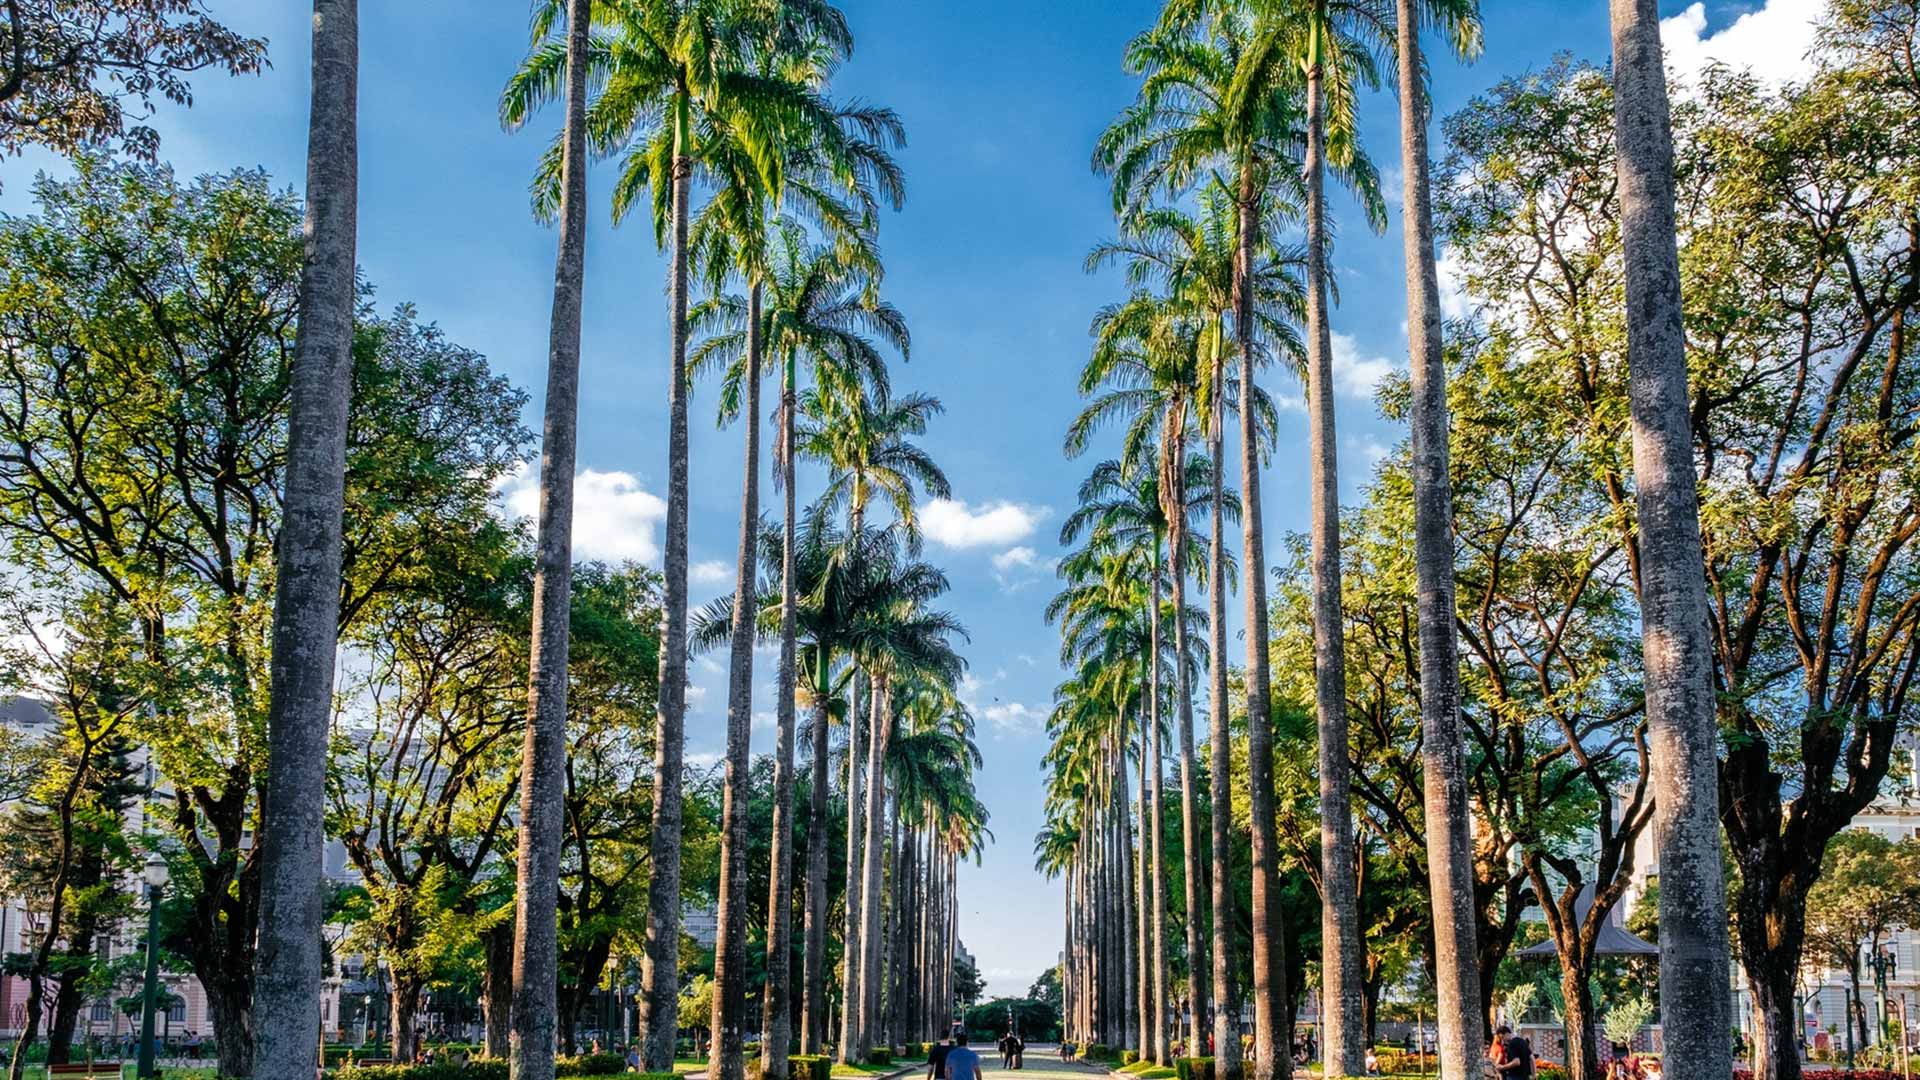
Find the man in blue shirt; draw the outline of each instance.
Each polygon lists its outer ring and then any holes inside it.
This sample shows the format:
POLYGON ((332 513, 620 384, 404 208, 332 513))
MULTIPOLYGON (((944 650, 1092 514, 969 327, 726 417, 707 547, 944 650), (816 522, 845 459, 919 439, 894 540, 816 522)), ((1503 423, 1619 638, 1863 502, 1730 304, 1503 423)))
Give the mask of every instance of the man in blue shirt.
POLYGON ((982 1080, 981 1064, 978 1054, 968 1048, 966 1035, 963 1029, 956 1038, 956 1044, 949 1050, 945 1060, 945 1080, 982 1080))

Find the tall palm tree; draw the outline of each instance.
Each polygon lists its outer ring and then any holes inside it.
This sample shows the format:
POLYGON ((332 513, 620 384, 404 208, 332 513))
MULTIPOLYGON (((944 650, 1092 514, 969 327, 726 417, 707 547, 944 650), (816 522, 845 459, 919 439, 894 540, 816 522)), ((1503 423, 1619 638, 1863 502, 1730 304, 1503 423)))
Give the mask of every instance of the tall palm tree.
MULTIPOLYGON (((664 613, 647 940, 641 1005, 646 1066, 657 1071, 670 1070, 677 1031, 682 767, 686 695, 687 533, 688 494, 687 365, 692 177, 696 167, 735 146, 743 147, 768 192, 783 189, 782 133, 802 127, 815 132, 842 130, 834 109, 804 81, 753 64, 756 46, 767 33, 768 18, 785 10, 716 0, 603 0, 600 12, 608 31, 596 37, 590 52, 602 89, 588 108, 588 130, 601 153, 627 152, 613 197, 616 222, 649 194, 656 237, 669 251, 668 489, 664 562, 664 613)), ((536 52, 509 83, 502 109, 521 117, 552 94, 559 65, 550 52, 536 52)))
POLYGON ((256 1060, 266 1075, 305 1076, 317 1071, 316 1029, 322 956, 314 926, 319 926, 327 747, 331 715, 342 555, 347 415, 351 389, 356 291, 358 0, 316 0, 314 10, 305 246, 298 300, 299 322, 292 375, 290 432, 282 528, 278 538, 270 681, 268 786, 263 807, 261 906, 254 1003, 256 1060))
MULTIPOLYGON (((728 272, 737 269, 748 285, 747 297, 713 295, 690 315, 696 331, 708 333, 690 361, 694 372, 724 362, 723 417, 737 411, 747 371, 761 372, 768 319, 763 311, 763 292, 780 256, 789 268, 806 245, 804 228, 790 217, 768 219, 774 207, 746 148, 722 132, 709 143, 708 154, 722 183, 690 228, 690 245, 711 279, 710 292, 718 293, 728 272)), ((838 128, 784 130, 787 160, 781 196, 817 223, 846 264, 878 271, 870 223, 882 197, 898 205, 901 189, 889 148, 899 142, 898 121, 889 110, 859 106, 837 109, 838 128)), ((769 954, 762 1020, 762 1072, 772 1080, 784 1080, 789 1046, 790 912, 794 712, 794 646, 791 619, 781 637, 776 731, 773 863, 769 877, 769 954)), ((760 51, 775 56, 792 78, 816 83, 852 46, 842 35, 776 26, 776 35, 760 51), (796 55, 778 57, 783 48, 796 55)), ((795 518, 793 476, 796 352, 787 348, 775 450, 776 485, 783 490, 789 547, 795 518)), ((750 688, 751 670, 730 681, 730 699, 750 688)), ((748 440, 757 441, 758 416, 750 408, 748 440)), ((736 634, 735 655, 751 650, 736 634)), ((728 1002, 723 985, 715 1003, 728 1002)), ((758 523, 743 517, 743 532, 758 523)))
POLYGON ((1674 1063, 1680 1080, 1723 1078, 1730 1075, 1727 922, 1718 820, 1715 704, 1691 426, 1675 221, 1671 126, 1656 5, 1652 0, 1612 0, 1615 118, 1625 282, 1646 697, 1660 870, 1661 1019, 1667 1039, 1690 1049, 1674 1063))
POLYGON ((1329 310, 1330 270, 1325 180, 1329 170, 1357 194, 1376 232, 1386 224, 1375 171, 1357 144, 1357 88, 1378 83, 1376 58, 1391 46, 1394 26, 1384 0, 1254 0, 1253 40, 1240 85, 1253 86, 1262 81, 1253 58, 1292 59, 1304 75, 1304 156, 1306 246, 1305 363, 1309 411, 1310 521, 1316 701, 1319 741, 1322 867, 1322 1023, 1327 1077, 1364 1073, 1364 944, 1360 933, 1347 735, 1336 433, 1329 310))
MULTIPOLYGON (((1161 745, 1165 734, 1161 708, 1166 674, 1161 626, 1166 582, 1165 551, 1168 526, 1160 497, 1155 447, 1143 447, 1140 462, 1130 467, 1116 459, 1098 462, 1080 488, 1076 507, 1063 524, 1059 543, 1070 547, 1088 535, 1092 547, 1145 550, 1148 556, 1146 712, 1143 717, 1141 761, 1150 763, 1151 787, 1143 780, 1142 847, 1151 854, 1150 871, 1145 851, 1141 860, 1151 896, 1140 905, 1149 918, 1150 956, 1140 971, 1148 1006, 1143 1012, 1143 1026, 1151 1037, 1142 1039, 1140 1052, 1163 1064, 1170 1057, 1166 891, 1163 838, 1161 745)), ((1204 458, 1189 457, 1183 487, 1187 494, 1186 515, 1189 521, 1211 500, 1212 468, 1204 458)))
MULTIPOLYGON (((1203 383, 1198 328, 1177 303, 1142 292, 1123 303, 1103 310, 1094 321, 1095 347, 1079 381, 1082 393, 1096 395, 1069 426, 1064 448, 1070 458, 1084 450, 1095 431, 1109 421, 1124 421, 1122 460, 1137 464, 1147 446, 1157 447, 1158 490, 1166 523, 1174 609, 1184 611, 1189 532, 1186 512, 1186 460, 1203 383)), ((1189 1046, 1202 1045, 1200 1026, 1206 1014, 1204 981, 1200 979, 1202 907, 1191 683, 1188 660, 1193 651, 1183 622, 1175 621, 1176 714, 1181 767, 1183 846, 1190 1009, 1189 1046)))
POLYGON ((1481 45, 1477 0, 1396 0, 1397 66, 1401 119, 1401 156, 1404 181, 1402 222, 1408 301, 1415 562, 1417 585, 1424 815, 1428 833, 1428 867, 1435 936, 1434 971, 1440 1072, 1461 1077, 1480 1067, 1483 1021, 1478 1014, 1480 979, 1477 962, 1472 833, 1459 716, 1459 664, 1456 634, 1448 407, 1432 217, 1427 130, 1430 107, 1420 40, 1421 23, 1440 27, 1456 54, 1471 59, 1481 45))
MULTIPOLYGON (((870 389, 883 395, 890 386, 884 348, 905 349, 909 340, 905 322, 898 310, 876 298, 878 266, 869 246, 814 244, 796 227, 783 232, 775 248, 767 284, 768 347, 784 366, 781 435, 784 447, 780 465, 788 502, 785 550, 795 550, 795 518, 792 512, 794 455, 799 418, 797 384, 799 362, 806 360, 813 370, 814 393, 843 397, 870 389)), ((817 724, 812 731, 812 787, 806 875, 802 1017, 799 1045, 802 1053, 814 1052, 824 1031, 828 730, 817 724)), ((787 609, 795 608, 800 586, 782 587, 787 609)), ((789 638, 798 632, 798 623, 789 618, 790 628, 782 632, 782 652, 789 650, 789 638)))
MULTIPOLYGON (((1249 12, 1240 0, 1176 0, 1165 9, 1159 25, 1128 44, 1127 65, 1145 76, 1139 97, 1105 133, 1096 152, 1095 167, 1113 175, 1114 208, 1128 220, 1169 214, 1149 206, 1155 195, 1179 195, 1201 182, 1208 218, 1231 223, 1202 233, 1210 242, 1204 247, 1190 243, 1150 260, 1134 254, 1137 268, 1184 277, 1182 290, 1221 324, 1232 313, 1241 364, 1237 376, 1217 375, 1217 383, 1254 387, 1258 328, 1291 355, 1300 348, 1291 328, 1268 309, 1274 298, 1286 301, 1282 315, 1296 318, 1301 305, 1298 284, 1267 254, 1279 223, 1296 212, 1293 198, 1274 198, 1277 180, 1293 195, 1291 157, 1299 140, 1296 98, 1268 41, 1248 35, 1249 12)), ((1275 823, 1271 798, 1271 746, 1263 549, 1256 435, 1263 425, 1271 430, 1264 411, 1242 410, 1242 483, 1249 511, 1243 520, 1248 556, 1248 679, 1249 741, 1253 866, 1253 965, 1258 1076, 1265 1078, 1286 1070, 1289 1061, 1278 1052, 1278 989, 1285 985, 1277 900, 1275 823)), ((1224 459, 1216 422, 1214 458, 1224 459)))
MULTIPOLYGON (((516 1078, 551 1078, 557 1021, 557 902, 565 792, 566 705, 571 589, 571 539, 585 241, 587 52, 591 27, 591 0, 570 0, 564 19, 565 120, 562 134, 559 218, 561 229, 550 331, 549 370, 544 422, 527 728, 522 753, 521 823, 517 864, 512 1025, 508 1049, 510 1070, 516 1078)), ((536 22, 534 48, 551 47, 553 11, 536 22)), ((511 128, 525 121, 525 114, 511 115, 503 106, 502 121, 511 128)))
MULTIPOLYGON (((859 385, 816 385, 803 402, 800 436, 802 452, 827 463, 831 471, 821 507, 829 512, 846 502, 850 536, 862 533, 869 503, 876 492, 886 496, 904 533, 910 540, 918 538, 914 501, 916 483, 930 495, 948 498, 951 488, 937 463, 908 437, 925 433, 928 419, 942 410, 938 400, 926 395, 908 395, 897 400, 859 385)), ((872 1029, 878 1018, 879 874, 882 842, 885 776, 877 770, 885 755, 887 676, 868 670, 872 685, 864 806, 850 806, 847 923, 842 949, 849 960, 843 984, 845 1001, 839 1053, 842 1061, 863 1060, 870 1051, 872 1029)), ((862 799, 858 761, 849 762, 849 797, 857 803, 862 799)), ((904 360, 907 344, 903 325, 895 341, 904 360)), ((856 727, 851 736, 850 756, 858 758, 859 733, 856 727)))

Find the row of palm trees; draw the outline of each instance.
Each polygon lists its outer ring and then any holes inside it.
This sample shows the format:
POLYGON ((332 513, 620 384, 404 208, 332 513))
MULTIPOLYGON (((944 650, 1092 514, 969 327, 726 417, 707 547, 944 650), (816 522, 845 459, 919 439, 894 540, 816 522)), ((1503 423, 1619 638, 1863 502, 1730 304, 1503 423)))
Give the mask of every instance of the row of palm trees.
MULTIPOLYGON (((1074 1039, 1133 1045, 1164 1065, 1177 1035, 1165 928, 1160 759, 1169 712, 1180 769, 1188 1047, 1204 1047, 1209 1014, 1219 1075, 1240 1077, 1239 1003, 1252 998, 1255 1076, 1264 1080, 1290 1071, 1276 858, 1271 680, 1260 464, 1273 439, 1277 410, 1256 379, 1277 361, 1304 381, 1309 431, 1311 608, 1320 795, 1321 1019, 1327 1076, 1363 1074, 1362 963, 1348 759, 1326 177, 1346 188, 1376 230, 1387 222, 1377 171, 1358 140, 1359 95, 1392 63, 1401 107, 1402 222, 1407 276, 1423 772, 1442 1073, 1469 1077, 1479 1069, 1482 1040, 1472 916, 1472 829, 1462 768, 1445 377, 1430 201, 1423 29, 1464 59, 1479 51, 1479 12, 1471 0, 1168 0, 1157 23, 1127 45, 1126 66, 1142 78, 1138 96, 1098 140, 1093 165, 1111 178, 1119 238, 1094 248, 1088 269, 1121 266, 1129 295, 1098 313, 1080 390, 1091 399, 1067 429, 1066 454, 1078 457, 1108 424, 1121 427, 1118 456, 1095 466, 1062 533, 1064 588, 1053 604, 1070 678, 1056 691, 1047 822, 1036 845, 1042 869, 1068 877, 1067 1021, 1074 1039), (1238 942, 1231 918, 1231 719, 1241 709, 1246 718, 1251 857, 1251 988, 1234 986, 1238 942), (1200 838, 1193 680, 1207 667, 1212 836, 1200 838), (1238 580, 1246 610, 1241 701, 1229 701, 1225 594, 1238 580), (1238 417, 1240 492, 1230 491, 1223 472, 1227 418, 1238 417), (1139 760, 1138 838, 1127 807, 1125 757, 1139 760), (1239 566, 1227 551, 1226 525, 1242 525, 1239 566), (1189 576, 1206 590, 1205 616, 1187 602, 1189 576)), ((1652 0, 1614 0, 1618 132, 1629 288, 1637 495, 1649 587, 1646 645, 1662 886, 1663 1018, 1670 1042, 1703 1048, 1677 1067, 1689 1076, 1726 1076, 1726 947, 1714 807, 1713 732, 1673 221, 1670 125, 1652 0)))
MULTIPOLYGON (((534 7, 531 52, 501 94, 502 124, 517 129, 548 103, 561 103, 565 118, 532 183, 535 213, 559 224, 543 434, 528 721, 523 747, 509 1063, 515 1078, 552 1077, 556 1022, 556 906, 562 826, 571 549, 588 172, 591 157, 619 158, 611 202, 616 223, 644 204, 669 259, 668 486, 655 792, 641 1014, 647 1070, 672 1069, 679 997, 681 787, 690 632, 730 644, 725 798, 712 1069, 728 1080, 745 1074, 745 812, 754 642, 762 635, 779 640, 771 917, 760 1035, 763 1075, 784 1079, 791 1051, 813 1052, 826 1041, 830 725, 847 724, 848 914, 844 935, 842 1056, 945 1022, 952 991, 956 861, 983 841, 986 814, 973 793, 972 719, 957 698, 959 625, 931 607, 946 579, 915 556, 914 493, 948 494, 939 468, 910 441, 940 409, 932 398, 892 394, 887 353, 908 354, 905 320, 879 297, 878 210, 901 202, 900 122, 889 109, 834 102, 827 83, 853 46, 844 15, 824 0, 543 0, 534 7), (746 458, 735 596, 697 620, 688 612, 688 399, 695 377, 721 368, 720 417, 744 417, 746 458), (798 1031, 789 990, 797 700, 810 700, 811 779, 798 1031), (773 459, 785 510, 780 528, 764 531, 759 498, 761 378, 770 363, 782 371, 773 459), (803 531, 795 500, 795 461, 804 454, 827 464, 831 481, 803 531), (883 494, 896 520, 882 529, 866 523, 873 495, 883 494)), ((316 0, 307 261, 276 618, 260 992, 256 1001, 262 1075, 313 1073, 320 835, 337 586, 353 275, 358 30, 356 0, 316 0)))

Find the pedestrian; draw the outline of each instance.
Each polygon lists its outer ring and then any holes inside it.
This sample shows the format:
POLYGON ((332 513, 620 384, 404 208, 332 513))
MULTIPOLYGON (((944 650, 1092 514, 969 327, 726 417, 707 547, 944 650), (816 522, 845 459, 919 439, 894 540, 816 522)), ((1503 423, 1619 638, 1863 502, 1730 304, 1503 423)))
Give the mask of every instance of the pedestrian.
POLYGON ((1023 1068, 1024 1040, 1016 1033, 1013 1037, 1012 1061, 1011 1067, 1017 1070, 1023 1068))
POLYGON ((1012 1035, 1009 1031, 998 1040, 997 1046, 1001 1059, 1003 1070, 1011 1068, 1012 1060, 1012 1035))
POLYGON ((1528 1040, 1514 1033, 1509 1025, 1503 1024, 1498 1028, 1488 1056, 1502 1080, 1533 1080, 1535 1064, 1532 1048, 1528 1040))
POLYGON ((982 1070, 978 1054, 968 1048, 966 1032, 962 1029, 956 1037, 955 1044, 948 1052, 944 1059, 945 1080, 982 1080, 982 1070))
POLYGON ((928 1069, 926 1080, 944 1080, 944 1062, 951 1049, 951 1041, 944 1038, 930 1049, 928 1057, 928 1069))

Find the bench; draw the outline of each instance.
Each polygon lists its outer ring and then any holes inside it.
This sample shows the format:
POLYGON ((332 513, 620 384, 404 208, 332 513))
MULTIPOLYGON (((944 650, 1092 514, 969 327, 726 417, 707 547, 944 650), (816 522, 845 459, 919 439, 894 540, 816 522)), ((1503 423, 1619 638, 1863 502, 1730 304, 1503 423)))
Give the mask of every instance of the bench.
POLYGON ((46 1067, 49 1078, 56 1077, 97 1078, 99 1080, 121 1080, 123 1073, 122 1063, 116 1062, 96 1062, 92 1063, 79 1062, 73 1063, 52 1064, 46 1067))

